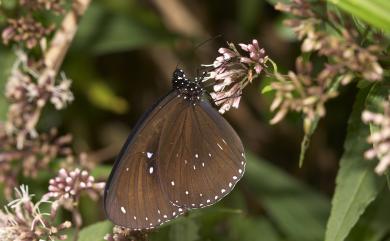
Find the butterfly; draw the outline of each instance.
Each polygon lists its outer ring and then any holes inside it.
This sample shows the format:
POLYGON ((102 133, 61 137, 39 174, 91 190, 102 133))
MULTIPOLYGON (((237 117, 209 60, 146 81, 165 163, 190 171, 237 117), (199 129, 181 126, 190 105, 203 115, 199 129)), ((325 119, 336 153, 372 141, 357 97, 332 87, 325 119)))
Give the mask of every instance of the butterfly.
POLYGON ((144 230, 154 228, 183 214, 192 209, 202 208, 216 203, 229 193, 244 174, 246 162, 243 145, 239 137, 232 127, 214 108, 209 102, 206 90, 202 85, 203 77, 191 80, 187 78, 183 70, 176 68, 172 78, 173 89, 142 116, 132 131, 119 154, 108 179, 104 193, 104 207, 106 215, 114 224, 134 230, 144 230))

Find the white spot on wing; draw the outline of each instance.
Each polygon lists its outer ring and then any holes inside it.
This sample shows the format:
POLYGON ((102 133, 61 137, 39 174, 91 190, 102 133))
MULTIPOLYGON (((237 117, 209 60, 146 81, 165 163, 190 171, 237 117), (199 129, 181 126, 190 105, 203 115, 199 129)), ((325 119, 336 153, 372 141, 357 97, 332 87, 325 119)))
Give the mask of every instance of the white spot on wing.
POLYGON ((134 220, 138 219, 136 217, 136 216, 133 216, 134 220))
POLYGON ((154 169, 152 165, 149 169, 149 173, 152 174, 154 171, 154 169))
POLYGON ((225 142, 223 143, 227 145, 227 143, 222 137, 222 141, 225 142))
POLYGON ((188 195, 189 195, 189 193, 186 189, 185 194, 188 195))
POLYGON ((233 176, 233 180, 236 180, 237 178, 237 176, 233 176))
POLYGON ((175 182, 173 181, 171 181, 171 185, 174 186, 175 184, 175 182))
POLYGON ((121 210, 123 214, 126 214, 126 211, 124 207, 121 207, 121 210))
POLYGON ((210 199, 206 199, 208 200, 205 202, 210 203, 210 199))
POLYGON ((195 154, 195 158, 198 158, 200 156, 197 154, 195 154))
POLYGON ((222 150, 223 150, 222 146, 218 143, 217 142, 217 146, 222 150))
POLYGON ((153 155, 153 153, 151 152, 147 152, 146 154, 148 159, 150 159, 153 155))
POLYGON ((221 193, 223 193, 227 191, 225 189, 221 189, 221 193))
POLYGON ((240 175, 242 173, 242 169, 239 169, 238 173, 239 171, 240 175))
POLYGON ((230 181, 229 186, 230 187, 232 187, 232 183, 230 181))
POLYGON ((211 153, 208 153, 209 156, 212 157, 211 153))

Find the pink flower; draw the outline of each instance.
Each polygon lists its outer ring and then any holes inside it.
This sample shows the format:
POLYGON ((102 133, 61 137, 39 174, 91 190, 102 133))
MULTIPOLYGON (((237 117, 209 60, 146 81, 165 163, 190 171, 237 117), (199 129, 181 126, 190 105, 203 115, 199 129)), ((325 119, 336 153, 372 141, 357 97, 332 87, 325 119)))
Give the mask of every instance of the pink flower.
POLYGON ((265 54, 264 49, 260 48, 257 40, 253 40, 251 44, 238 44, 246 54, 245 57, 238 51, 234 44, 228 42, 228 48, 220 48, 218 51, 221 55, 216 58, 212 65, 203 65, 205 66, 214 68, 203 81, 206 81, 211 79, 215 80, 213 87, 214 92, 210 93, 216 105, 221 106, 219 110, 220 113, 224 113, 232 108, 238 108, 243 88, 261 73, 264 68, 268 58, 265 54))
POLYGON ((242 63, 249 64, 253 64, 255 72, 259 75, 263 68, 262 64, 263 65, 265 63, 268 57, 265 55, 265 51, 264 49, 259 47, 258 42, 257 40, 253 40, 251 44, 239 44, 242 50, 243 50, 249 53, 250 58, 245 57, 241 57, 240 60, 242 63))

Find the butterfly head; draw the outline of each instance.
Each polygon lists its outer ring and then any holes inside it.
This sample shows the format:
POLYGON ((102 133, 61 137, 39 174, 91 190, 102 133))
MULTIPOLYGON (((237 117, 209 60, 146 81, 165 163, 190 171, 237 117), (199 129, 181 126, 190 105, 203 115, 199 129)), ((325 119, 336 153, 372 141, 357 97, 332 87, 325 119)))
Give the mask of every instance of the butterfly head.
POLYGON ((200 101, 204 93, 204 90, 201 85, 201 82, 196 79, 195 80, 191 80, 187 78, 183 70, 178 68, 176 68, 173 74, 172 80, 173 88, 178 91, 178 97, 181 97, 191 103, 195 104, 199 101, 200 101))

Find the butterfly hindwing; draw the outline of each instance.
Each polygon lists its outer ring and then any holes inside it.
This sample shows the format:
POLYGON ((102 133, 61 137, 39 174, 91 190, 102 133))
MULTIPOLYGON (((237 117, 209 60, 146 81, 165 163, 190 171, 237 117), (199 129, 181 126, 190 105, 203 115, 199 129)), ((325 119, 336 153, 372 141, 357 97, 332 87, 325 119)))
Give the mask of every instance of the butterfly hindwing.
POLYGON ((159 175, 161 179, 161 185, 169 200, 179 207, 188 209, 204 207, 212 204, 218 201, 230 192, 243 175, 245 167, 244 149, 240 139, 236 133, 226 120, 209 104, 207 100, 204 100, 195 105, 183 102, 189 105, 171 121, 167 121, 162 131, 161 138, 161 142, 159 146, 159 157, 161 160, 159 171, 159 175))

